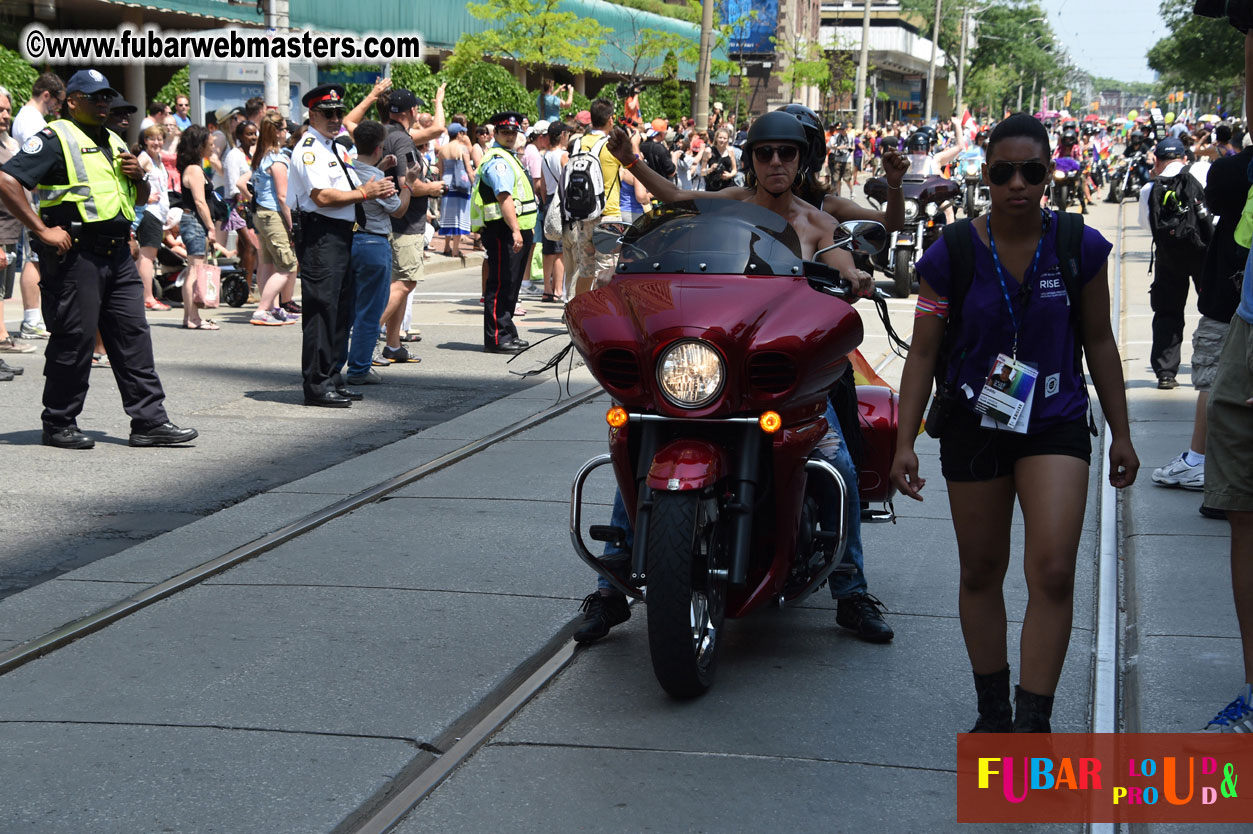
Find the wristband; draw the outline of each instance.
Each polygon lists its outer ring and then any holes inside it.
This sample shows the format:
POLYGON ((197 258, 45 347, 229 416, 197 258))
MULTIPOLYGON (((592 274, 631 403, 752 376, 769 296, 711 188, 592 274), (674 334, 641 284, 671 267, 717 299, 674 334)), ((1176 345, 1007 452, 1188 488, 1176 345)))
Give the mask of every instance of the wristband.
POLYGON ((628 164, 622 167, 628 170, 637 163, 641 160, 641 156, 638 154, 636 154, 634 159, 628 164))
POLYGON ((362 203, 369 199, 365 190, 364 187, 361 187, 358 189, 362 196, 362 203))
POLYGON ((902 191, 903 187, 899 185, 894 187, 889 184, 887 186, 888 190, 893 191, 902 191))

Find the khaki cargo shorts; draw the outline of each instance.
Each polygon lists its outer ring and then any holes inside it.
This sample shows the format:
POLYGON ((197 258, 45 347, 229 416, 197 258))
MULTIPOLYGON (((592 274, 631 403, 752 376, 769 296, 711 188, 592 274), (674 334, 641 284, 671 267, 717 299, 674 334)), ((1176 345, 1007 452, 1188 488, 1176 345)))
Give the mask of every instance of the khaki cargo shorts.
POLYGON ((1193 387, 1199 391, 1208 391, 1212 386, 1216 375, 1223 344, 1229 328, 1228 324, 1218 320, 1202 316, 1192 338, 1191 376, 1193 387))
POLYGON ((260 208, 253 215, 254 228, 260 244, 259 264, 272 264, 277 271, 285 273, 294 271, 297 267, 297 259, 292 247, 280 213, 276 211, 260 208))
POLYGON ((394 235, 392 239, 392 248, 393 259, 392 280, 414 283, 424 280, 424 266, 423 253, 425 246, 425 234, 415 234, 394 235))
POLYGON ((1237 315, 1232 319, 1210 394, 1207 412, 1208 431, 1206 445, 1205 476, 1205 505, 1212 508, 1240 512, 1253 512, 1253 408, 1246 401, 1253 398, 1253 326, 1237 315))

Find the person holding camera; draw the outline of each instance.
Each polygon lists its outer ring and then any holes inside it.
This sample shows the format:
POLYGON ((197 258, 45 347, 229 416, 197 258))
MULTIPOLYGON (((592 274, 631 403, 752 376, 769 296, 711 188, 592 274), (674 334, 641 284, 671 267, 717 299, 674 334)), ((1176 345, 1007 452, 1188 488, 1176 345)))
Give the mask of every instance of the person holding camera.
POLYGON ((1016 114, 1001 122, 989 137, 983 175, 990 187, 990 213, 952 228, 917 264, 920 286, 913 339, 901 379, 898 442, 890 477, 902 494, 919 501, 924 485, 914 444, 934 377, 939 387, 927 421, 927 433, 940 437, 940 464, 947 488, 960 565, 959 615, 975 682, 979 717, 973 732, 1049 732, 1053 701, 1071 633, 1075 568, 1087 498, 1091 449, 1089 401, 1079 353, 1084 352, 1111 435, 1110 484, 1119 489, 1133 484, 1139 465, 1131 440, 1121 362, 1110 325, 1107 257, 1113 246, 1089 226, 1072 243, 1080 256, 1065 255, 1075 274, 1063 273, 1059 216, 1039 207, 1053 169, 1048 132, 1029 114, 1016 114), (1017 500, 1027 524, 1023 559, 1029 597, 1021 631, 1020 682, 1011 708, 1004 579, 1010 560, 1011 527, 1017 500), (999 363, 1036 381, 1004 393, 990 383, 999 363))
POLYGON ((550 79, 545 79, 542 84, 541 90, 537 101, 540 120, 552 123, 561 121, 561 109, 572 107, 574 92, 572 85, 566 84, 558 86, 554 89, 554 81, 550 79), (560 98, 557 94, 563 90, 567 91, 565 99, 560 98))

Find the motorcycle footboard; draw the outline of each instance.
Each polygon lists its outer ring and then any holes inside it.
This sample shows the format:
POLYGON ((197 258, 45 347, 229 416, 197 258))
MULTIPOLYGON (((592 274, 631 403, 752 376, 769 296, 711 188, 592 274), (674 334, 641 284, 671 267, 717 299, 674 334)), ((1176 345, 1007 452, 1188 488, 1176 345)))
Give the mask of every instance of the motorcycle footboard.
POLYGON ((587 479, 594 470, 613 462, 610 454, 602 454, 591 459, 582 466, 576 475, 572 487, 570 507, 570 533, 575 552, 589 567, 606 580, 616 589, 629 597, 642 600, 644 596, 640 589, 631 586, 606 566, 592 553, 583 539, 581 521, 582 515, 583 490, 587 479))
POLYGON ((799 604, 819 588, 840 565, 847 549, 850 527, 850 511, 848 490, 844 479, 837 469, 825 460, 811 457, 804 465, 809 476, 828 477, 833 481, 840 503, 838 538, 834 556, 826 566, 815 574, 800 592, 785 599, 784 604, 789 606, 799 604))

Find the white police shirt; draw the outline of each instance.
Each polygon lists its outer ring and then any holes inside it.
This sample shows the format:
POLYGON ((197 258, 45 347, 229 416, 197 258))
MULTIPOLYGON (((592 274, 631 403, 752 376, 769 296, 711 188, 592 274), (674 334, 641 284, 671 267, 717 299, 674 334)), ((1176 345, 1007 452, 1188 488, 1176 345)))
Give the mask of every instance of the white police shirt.
POLYGON ((310 128, 294 149, 289 173, 287 201, 288 205, 301 211, 318 213, 327 217, 355 222, 355 209, 352 204, 335 207, 318 207, 311 195, 313 189, 356 190, 359 180, 354 173, 351 183, 346 172, 352 165, 346 150, 335 144, 318 131, 310 128))

